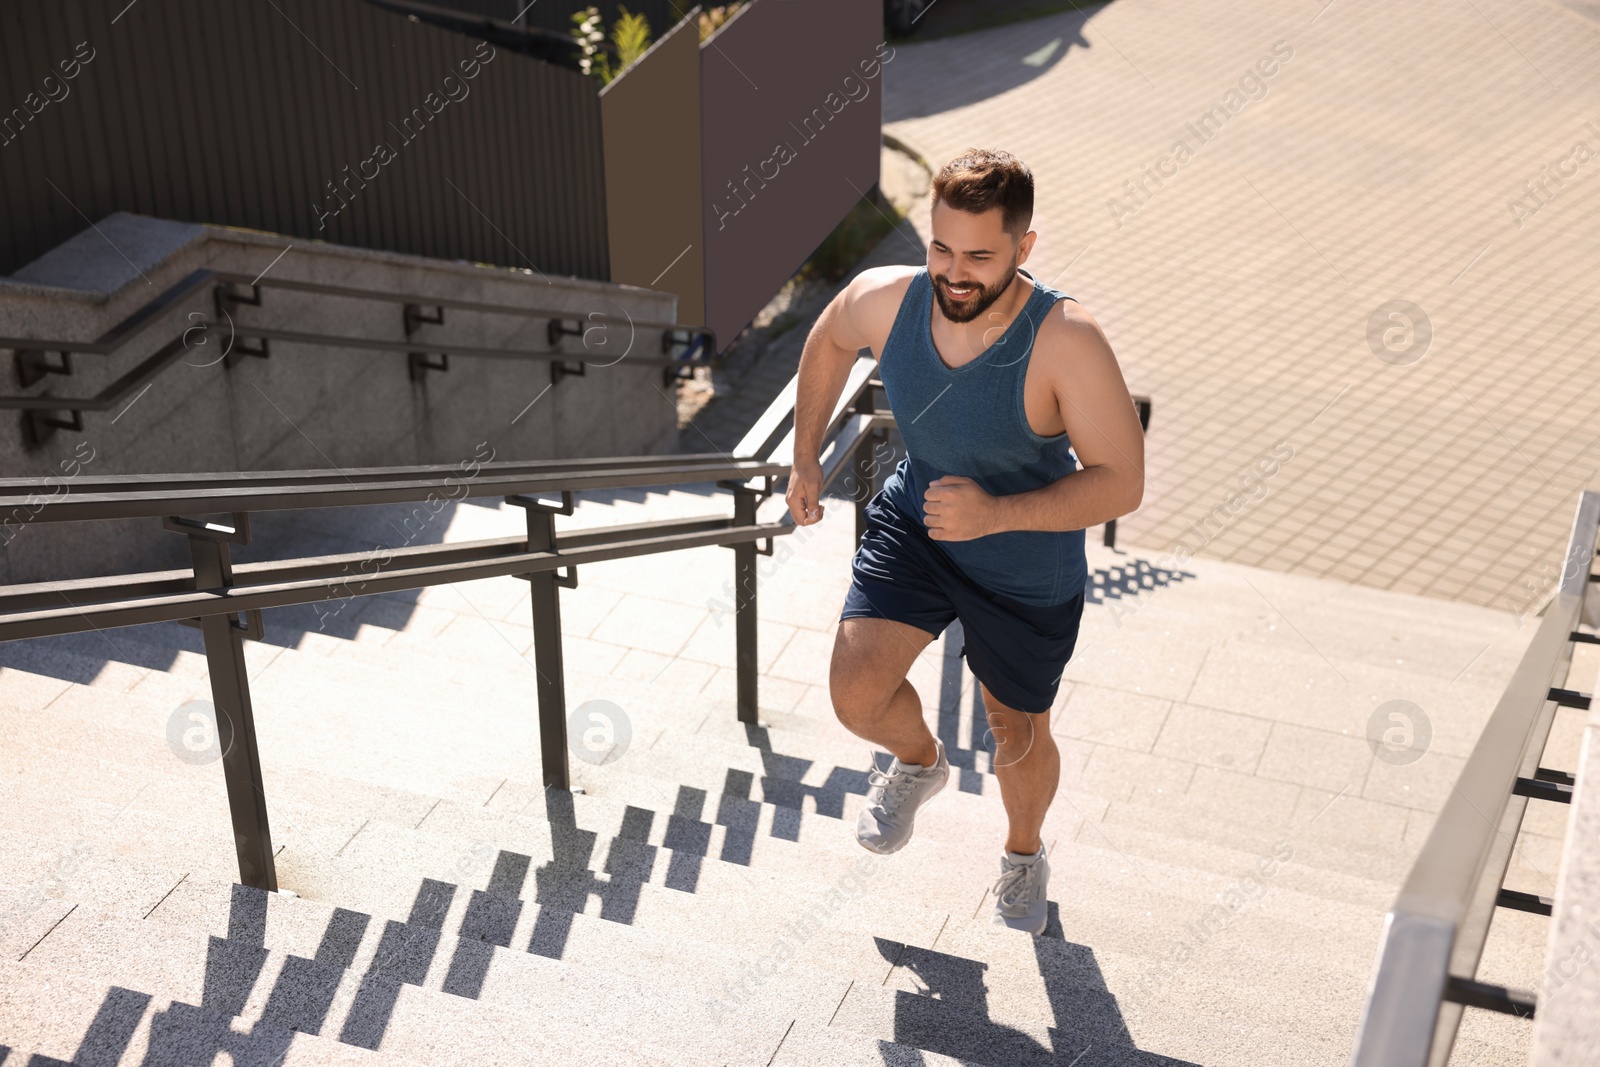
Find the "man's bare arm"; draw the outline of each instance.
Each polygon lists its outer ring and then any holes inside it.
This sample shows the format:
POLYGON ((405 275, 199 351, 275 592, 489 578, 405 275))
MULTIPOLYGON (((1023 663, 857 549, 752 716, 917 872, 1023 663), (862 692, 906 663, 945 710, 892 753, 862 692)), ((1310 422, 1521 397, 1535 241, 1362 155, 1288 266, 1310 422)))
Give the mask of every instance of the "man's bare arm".
POLYGON ((872 342, 861 303, 869 285, 860 274, 833 298, 820 314, 806 340, 798 366, 795 425, 795 460, 818 461, 828 419, 837 403, 860 350, 870 346, 872 342))
POLYGON ((1067 433, 1080 462, 1080 469, 1040 489, 994 498, 996 530, 1066 531, 1088 528, 1128 514, 1140 505, 1144 488, 1144 438, 1137 414, 1114 354, 1099 325, 1087 313, 1077 309, 1064 316, 1064 328, 1054 334, 1051 356, 1058 372, 1051 376, 1067 433))
POLYGON ((806 340, 799 363, 794 424, 794 452, 786 499, 796 525, 807 525, 821 520, 821 453, 823 434, 861 349, 873 345, 870 311, 863 306, 875 282, 863 271, 829 302, 817 319, 806 340))

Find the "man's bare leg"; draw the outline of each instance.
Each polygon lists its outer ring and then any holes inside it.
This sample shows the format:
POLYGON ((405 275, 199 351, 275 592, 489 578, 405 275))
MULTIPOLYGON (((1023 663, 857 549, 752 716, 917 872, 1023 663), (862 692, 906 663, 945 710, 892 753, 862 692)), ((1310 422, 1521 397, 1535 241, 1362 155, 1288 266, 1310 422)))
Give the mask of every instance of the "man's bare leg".
POLYGON ((1009 823, 1005 849, 1016 854, 1033 855, 1042 847, 1041 832, 1045 816, 1059 786, 1060 755, 1049 729, 1049 712, 1025 713, 1003 705, 980 683, 989 729, 995 740, 994 772, 998 780, 1009 823))
POLYGON ((921 699, 905 676, 915 659, 934 637, 916 626, 877 617, 851 617, 839 622, 830 669, 830 694, 838 720, 854 734, 889 751, 903 763, 930 766, 938 759, 935 739, 924 719, 921 699))

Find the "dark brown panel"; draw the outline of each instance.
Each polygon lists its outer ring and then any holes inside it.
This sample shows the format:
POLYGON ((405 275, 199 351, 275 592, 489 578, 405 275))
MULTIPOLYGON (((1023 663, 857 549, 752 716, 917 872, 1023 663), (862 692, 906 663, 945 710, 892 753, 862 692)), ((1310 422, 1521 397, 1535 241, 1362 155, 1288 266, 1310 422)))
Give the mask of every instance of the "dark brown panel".
POLYGON ((131 7, 80 0, 58 0, 47 18, 23 17, 0 41, 0 110, 9 110, 86 37, 97 52, 61 102, 48 104, 0 153, 0 184, 9 222, 0 229, 0 273, 10 273, 113 211, 254 228, 413 254, 533 267, 546 273, 605 279, 609 274, 598 82, 500 49, 464 98, 429 114, 424 132, 402 146, 391 124, 424 102, 480 43, 357 0, 280 0, 275 4, 189 0, 142 0, 131 7), (330 203, 327 182, 341 183, 384 140, 398 155, 321 228, 313 204, 330 203))
POLYGON ((881 66, 893 52, 883 41, 881 7, 861 0, 813 0, 791 3, 758 0, 725 25, 701 48, 703 210, 706 256, 706 324, 715 329, 720 347, 728 345, 848 211, 878 181, 882 114, 881 66))
POLYGON ((701 213, 701 161, 699 89, 700 67, 698 33, 693 23, 685 23, 662 40, 621 78, 607 85, 601 95, 605 147, 607 207, 610 230, 611 280, 677 293, 679 322, 705 323, 704 254, 701 213))

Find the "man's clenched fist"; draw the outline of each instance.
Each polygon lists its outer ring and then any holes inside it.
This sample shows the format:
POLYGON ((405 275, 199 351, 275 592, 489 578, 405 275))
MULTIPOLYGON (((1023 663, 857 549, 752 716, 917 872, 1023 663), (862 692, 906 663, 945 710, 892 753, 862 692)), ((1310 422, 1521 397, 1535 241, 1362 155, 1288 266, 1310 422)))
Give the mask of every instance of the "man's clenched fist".
POLYGON ((823 516, 824 508, 820 501, 822 474, 820 463, 797 463, 792 466, 785 497, 792 518, 796 526, 806 526, 820 522, 823 516))
POLYGON ((994 498, 971 478, 957 475, 945 475, 931 481, 925 494, 924 505, 926 524, 930 538, 936 540, 965 541, 996 532, 994 498))

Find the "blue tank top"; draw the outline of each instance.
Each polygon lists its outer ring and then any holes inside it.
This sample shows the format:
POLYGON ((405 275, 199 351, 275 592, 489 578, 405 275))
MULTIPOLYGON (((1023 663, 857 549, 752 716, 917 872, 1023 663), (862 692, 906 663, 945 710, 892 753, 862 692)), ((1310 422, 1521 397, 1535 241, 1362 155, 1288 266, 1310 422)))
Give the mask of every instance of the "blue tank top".
MULTIPOLYGON (((1001 337, 974 360, 952 369, 941 360, 932 338, 933 286, 925 266, 913 276, 879 360, 879 373, 907 453, 882 486, 887 500, 926 527, 924 496, 929 482, 948 473, 970 477, 992 495, 1008 495, 1043 487, 1078 469, 1066 432, 1046 437, 1035 433, 1028 424, 1024 403, 1025 376, 1038 327, 1058 299, 1073 299, 1019 268, 1034 288, 1023 308, 1001 337)), ((1084 529, 1065 531, 1005 531, 965 541, 936 540, 931 543, 979 585, 1028 604, 1053 605, 1072 600, 1083 588, 1087 578, 1084 529)))

